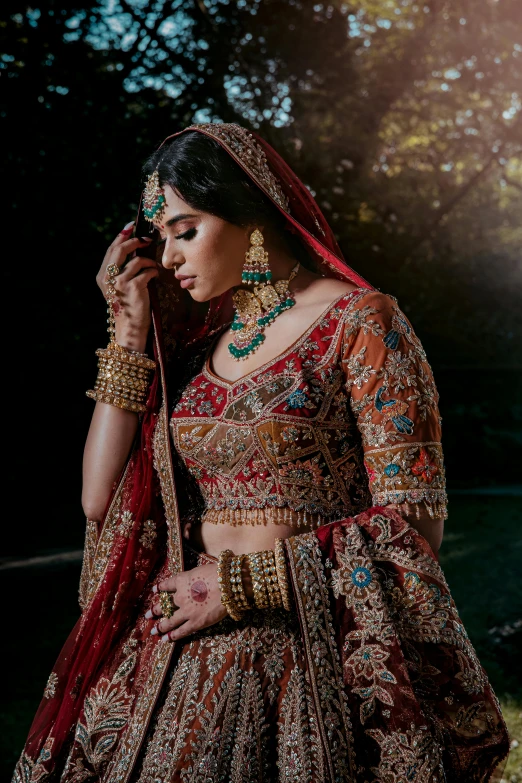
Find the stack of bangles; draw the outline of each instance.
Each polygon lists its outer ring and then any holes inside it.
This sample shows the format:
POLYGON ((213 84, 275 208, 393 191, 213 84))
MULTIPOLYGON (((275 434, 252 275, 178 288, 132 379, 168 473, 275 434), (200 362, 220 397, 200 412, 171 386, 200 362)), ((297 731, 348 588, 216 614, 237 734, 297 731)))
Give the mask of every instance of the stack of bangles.
POLYGON ((234 555, 232 551, 228 549, 222 551, 219 556, 217 573, 221 591, 221 601, 230 616, 235 620, 240 620, 245 613, 251 608, 265 609, 282 607, 288 611, 292 609, 288 577, 285 560, 283 539, 275 539, 275 550, 267 550, 248 554, 234 555), (243 583, 243 574, 242 567, 245 559, 249 568, 253 592, 253 601, 247 597, 243 583))
POLYGON ((86 392, 87 396, 97 401, 113 405, 126 410, 141 413, 146 410, 145 402, 149 387, 151 372, 155 368, 156 364, 144 354, 129 350, 113 342, 105 349, 99 349, 95 352, 99 359, 98 366, 99 370, 94 389, 86 392))

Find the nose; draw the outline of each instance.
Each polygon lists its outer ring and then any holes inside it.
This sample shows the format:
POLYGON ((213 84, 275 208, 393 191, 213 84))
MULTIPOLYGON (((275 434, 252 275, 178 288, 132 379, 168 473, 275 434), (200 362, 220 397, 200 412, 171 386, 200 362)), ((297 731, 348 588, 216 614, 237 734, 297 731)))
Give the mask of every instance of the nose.
POLYGON ((171 242, 169 242, 169 238, 167 238, 165 244, 161 262, 164 268, 169 269, 174 269, 181 264, 184 263, 184 255, 174 248, 171 242))

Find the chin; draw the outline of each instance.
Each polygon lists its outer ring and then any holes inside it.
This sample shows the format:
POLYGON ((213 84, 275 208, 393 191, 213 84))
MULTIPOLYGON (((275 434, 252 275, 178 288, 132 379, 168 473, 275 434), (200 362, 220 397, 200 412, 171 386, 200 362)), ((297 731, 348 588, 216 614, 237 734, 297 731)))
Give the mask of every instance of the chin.
POLYGON ((213 294, 209 294, 202 290, 198 290, 197 286, 191 289, 188 289, 188 292, 193 300, 197 302, 204 302, 208 301, 213 298, 213 294))
POLYGON ((208 288, 199 288, 197 285, 192 288, 187 290, 194 301, 203 303, 209 301, 214 298, 223 294, 228 289, 224 289, 220 288, 215 290, 210 290, 210 292, 208 288))

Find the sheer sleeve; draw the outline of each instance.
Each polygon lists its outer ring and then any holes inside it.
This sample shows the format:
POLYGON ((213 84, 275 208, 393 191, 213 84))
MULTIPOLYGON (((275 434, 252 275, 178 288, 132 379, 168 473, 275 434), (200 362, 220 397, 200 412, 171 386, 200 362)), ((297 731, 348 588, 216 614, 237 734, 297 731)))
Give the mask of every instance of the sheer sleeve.
POLYGON ((407 512, 415 512, 416 517, 425 516, 447 518, 447 502, 441 438, 441 420, 438 408, 438 394, 426 355, 406 316, 401 312, 394 297, 373 290, 347 312, 342 347, 342 361, 346 387, 350 395, 350 403, 361 437, 372 500, 375 505, 401 504, 407 512))

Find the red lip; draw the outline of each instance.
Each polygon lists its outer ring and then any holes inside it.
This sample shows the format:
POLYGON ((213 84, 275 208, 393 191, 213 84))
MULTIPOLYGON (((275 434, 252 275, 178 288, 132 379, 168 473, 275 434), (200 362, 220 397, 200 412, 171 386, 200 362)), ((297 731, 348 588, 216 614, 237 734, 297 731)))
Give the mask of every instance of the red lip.
POLYGON ((175 274, 175 278, 178 280, 182 280, 195 278, 197 276, 193 275, 181 275, 175 274))

